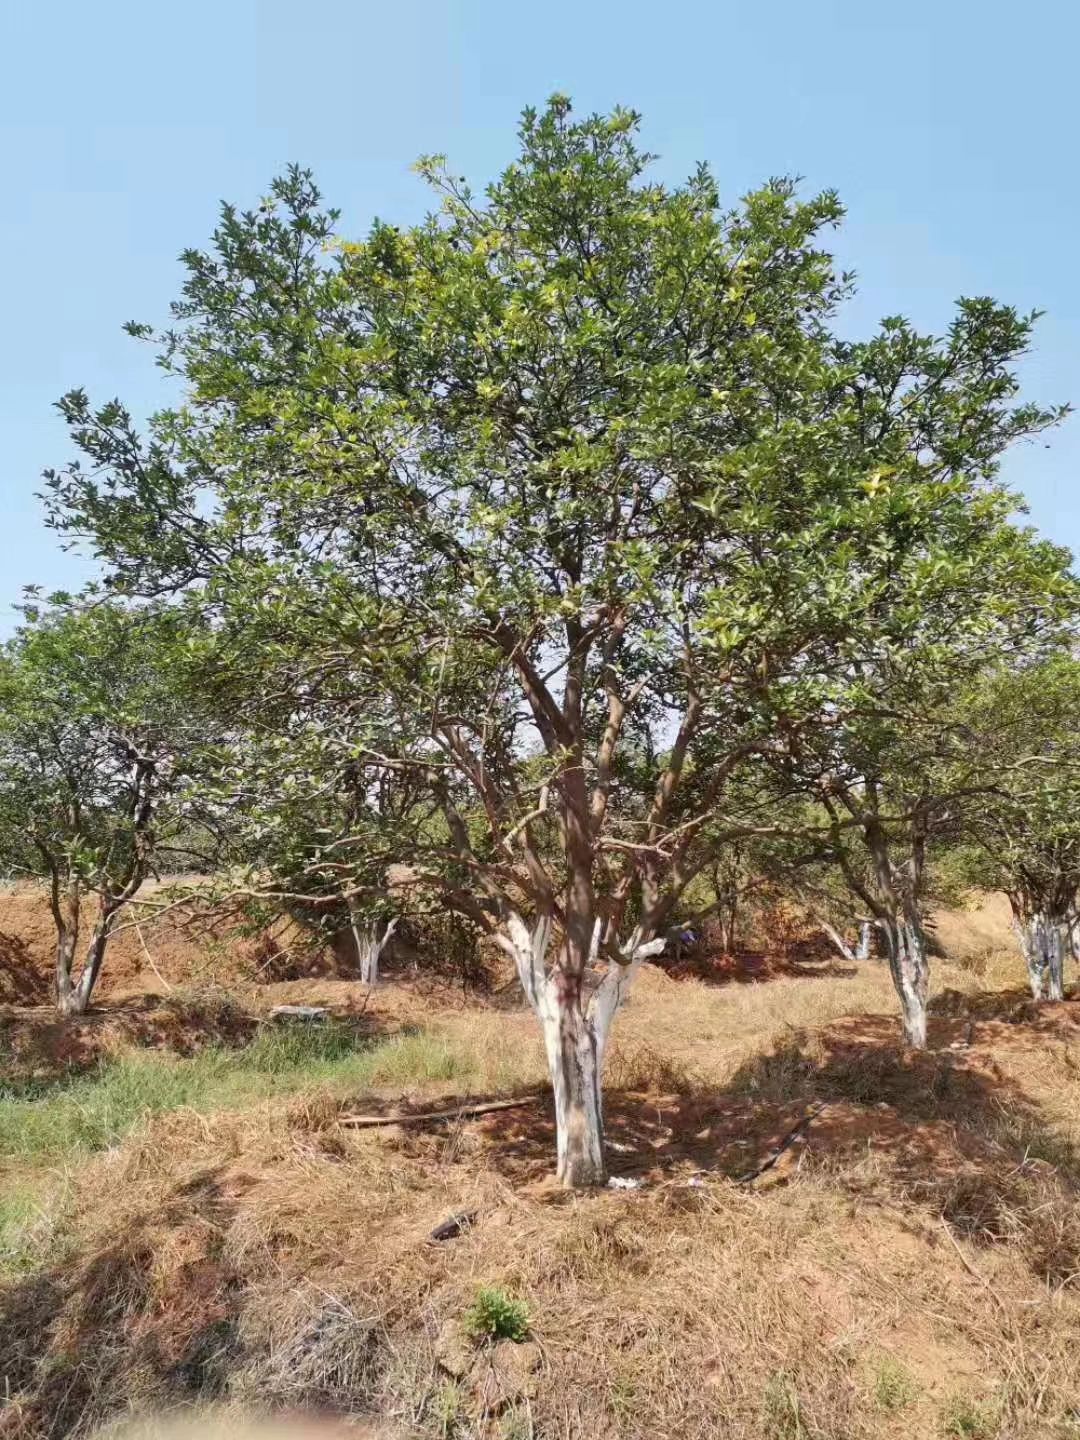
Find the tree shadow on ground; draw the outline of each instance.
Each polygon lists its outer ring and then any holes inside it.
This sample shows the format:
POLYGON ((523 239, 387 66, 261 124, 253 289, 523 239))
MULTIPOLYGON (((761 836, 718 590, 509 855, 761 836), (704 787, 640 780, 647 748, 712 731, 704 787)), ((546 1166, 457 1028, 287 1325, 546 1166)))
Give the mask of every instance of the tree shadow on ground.
MULTIPOLYGON (((614 1089, 605 1095, 607 1160, 616 1183, 698 1185, 709 1175, 759 1187, 787 1182, 796 1174, 815 1175, 865 1201, 921 1210, 975 1243, 1017 1242, 1041 1277, 1059 1283, 1080 1268, 1080 1155, 1042 1116, 1036 1104, 986 1055, 940 1048, 919 1054, 904 1051, 897 1042, 895 1021, 885 1016, 840 1021, 824 1034, 796 1032, 773 1052, 748 1060, 722 1089, 688 1085, 665 1093, 614 1089)), ((555 1145, 554 1117, 548 1099, 542 1108, 493 1114, 479 1120, 493 1165, 521 1186, 549 1188, 555 1145)), ((956 1026, 939 1020, 932 1040, 947 1048, 956 1026)))
POLYGON ((0 930, 0 1001, 26 1005, 40 1004, 48 1000, 50 992, 50 979, 35 962, 25 941, 16 935, 0 930))
POLYGON ((858 965, 840 960, 830 952, 816 945, 798 945, 775 950, 762 950, 743 948, 729 952, 692 950, 681 956, 659 961, 660 966, 672 979, 693 980, 708 986, 724 986, 734 984, 759 984, 785 977, 849 979, 858 974, 858 965))
POLYGON ((243 1279, 226 1256, 224 1239, 246 1182, 217 1168, 206 1170, 174 1187, 153 1210, 101 1230, 98 1246, 80 1259, 43 1268, 0 1291, 0 1375, 5 1376, 5 1395, 0 1407, 0 1432, 50 1439, 85 1430, 131 1405, 173 1405, 213 1399, 223 1392, 237 1344, 236 1330, 243 1279))
POLYGON ((93 1068, 119 1047, 155 1050, 186 1057, 209 1045, 241 1046, 253 1036, 259 1020, 225 997, 144 994, 102 1003, 82 1017, 61 1018, 52 1006, 19 1006, 0 1013, 0 1082, 10 1085, 31 1080, 38 1084, 66 1079, 93 1068))
POLYGON ((929 1006, 930 1015, 981 1021, 999 1021, 1006 1024, 1029 1026, 1041 1030, 1080 1027, 1080 1007, 1074 990, 1062 1002, 1034 1001, 1028 987, 1020 985, 1004 989, 969 993, 948 987, 930 999, 929 1006))
MULTIPOLYGON (((238 1050, 249 1044, 268 1021, 247 1011, 225 995, 190 996, 144 994, 106 1003, 81 1018, 61 1019, 51 1007, 13 1007, 0 1017, 0 1084, 10 1093, 43 1092, 94 1070, 127 1050, 149 1051, 187 1059, 210 1047, 238 1050)), ((385 1031, 385 1022, 376 1015, 346 1012, 331 1017, 333 1023, 363 1039, 374 1038, 385 1031)))

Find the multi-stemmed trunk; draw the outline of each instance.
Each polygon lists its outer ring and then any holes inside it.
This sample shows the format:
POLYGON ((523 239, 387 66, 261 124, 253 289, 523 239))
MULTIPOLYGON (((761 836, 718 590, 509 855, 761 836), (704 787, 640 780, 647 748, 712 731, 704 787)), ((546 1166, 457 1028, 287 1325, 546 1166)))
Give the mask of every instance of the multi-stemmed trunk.
POLYGON ((74 966, 79 934, 78 900, 66 907, 63 922, 58 928, 56 960, 56 996, 58 1012, 66 1018, 86 1014, 100 972, 113 922, 115 911, 103 905, 99 912, 78 979, 74 975, 74 966))
POLYGON ((1065 952, 1070 948, 1070 927, 1067 917, 1053 915, 1042 909, 1016 916, 1016 923, 1025 957, 1032 994, 1036 1001, 1048 1000, 1057 1001, 1064 999, 1063 973, 1065 952))
POLYGON ((514 958, 525 993, 541 1024, 552 1083, 555 1109, 558 1179, 569 1188, 602 1185, 606 1178, 603 1130, 602 1081, 604 1053, 612 1022, 643 960, 663 950, 664 939, 645 940, 638 930, 620 953, 621 963, 611 959, 598 985, 588 991, 581 967, 566 964, 565 954, 549 971, 546 962, 552 931, 551 917, 541 914, 530 929, 519 915, 509 915, 506 935, 499 940, 514 958))
POLYGON ((373 988, 379 983, 379 964, 381 956, 397 928, 399 918, 395 917, 388 921, 363 919, 354 912, 350 916, 350 927, 356 951, 361 981, 373 988))
MULTIPOLYGON (((919 810, 913 818, 909 854, 901 864, 893 861, 890 837, 875 810, 864 819, 864 836, 873 871, 873 888, 858 884, 857 891, 870 908, 876 927, 881 935, 893 983, 900 1001, 903 1039, 906 1045, 919 1051, 927 1047, 927 1006, 929 990, 929 962, 920 902, 928 825, 926 810, 919 810)), ((868 793, 876 798, 876 787, 868 787, 868 793)))
POLYGON ((918 907, 913 903, 908 903, 878 919, 878 924, 883 935, 891 976, 900 1001, 904 1043, 915 1049, 925 1049, 927 1041, 927 1005, 929 986, 929 968, 925 935, 918 907))

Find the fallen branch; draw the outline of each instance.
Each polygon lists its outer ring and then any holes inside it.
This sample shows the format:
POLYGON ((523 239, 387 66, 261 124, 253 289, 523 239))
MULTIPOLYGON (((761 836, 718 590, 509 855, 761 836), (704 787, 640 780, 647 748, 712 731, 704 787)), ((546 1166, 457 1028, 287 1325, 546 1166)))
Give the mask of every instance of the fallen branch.
POLYGON ((134 927, 144 955, 153 972, 167 992, 172 992, 174 988, 160 972, 153 959, 145 942, 139 922, 134 922, 134 927))
POLYGON ((347 1116, 339 1118, 339 1125, 361 1128, 445 1121, 471 1117, 521 1107, 538 1101, 542 1096, 535 1094, 516 1099, 470 1104, 451 1110, 405 1113, 400 1112, 386 1115, 369 1115, 347 1116))
POLYGON ((433 1241, 440 1242, 456 1238, 471 1227, 478 1213, 475 1211, 461 1212, 451 1216, 432 1230, 428 1238, 433 1241))
POLYGON ((812 1108, 781 1140, 778 1144, 756 1168, 736 1178, 738 1184, 751 1183, 772 1168, 782 1156, 800 1137, 814 1120, 826 1109, 826 1105, 822 1103, 812 1108))

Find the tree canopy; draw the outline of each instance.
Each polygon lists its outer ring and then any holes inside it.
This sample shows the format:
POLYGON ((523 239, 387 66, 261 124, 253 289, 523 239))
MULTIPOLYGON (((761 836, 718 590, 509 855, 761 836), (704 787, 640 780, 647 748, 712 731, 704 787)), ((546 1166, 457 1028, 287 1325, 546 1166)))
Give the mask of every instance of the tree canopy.
POLYGON ((40 877, 48 883, 58 942, 56 966, 57 999, 62 1011, 81 1012, 88 1005, 109 937, 120 915, 152 872, 187 864, 214 836, 214 820, 194 780, 208 759, 204 753, 211 737, 179 679, 190 659, 188 636, 177 614, 129 610, 115 603, 96 603, 84 609, 45 611, 31 606, 27 622, 0 656, 0 867, 7 875, 40 877), (73 974, 84 897, 96 899, 96 917, 81 974, 73 974))
MULTIPOLYGON (((378 222, 364 242, 342 242, 308 172, 290 170, 253 211, 225 207, 211 249, 186 253, 187 278, 171 329, 157 338, 163 367, 184 382, 184 403, 157 415, 143 437, 118 401, 96 408, 78 391, 61 404, 85 461, 47 477, 52 524, 91 543, 120 593, 175 596, 214 631, 212 669, 252 727, 306 737, 290 783, 314 791, 349 765, 368 794, 381 776, 407 777, 408 806, 389 815, 379 843, 501 940, 545 1026, 559 1115, 560 1172, 573 1182, 601 1176, 599 1076, 607 1025, 635 970, 718 845, 788 829, 788 819, 747 812, 735 774, 764 764, 829 809, 834 842, 871 830, 881 771, 935 716, 954 686, 1004 646, 1046 644, 1073 604, 1066 554, 1011 523, 1018 503, 997 478, 1002 451, 1062 414, 1019 403, 1015 368, 1035 320, 984 298, 963 300, 945 336, 923 336, 897 317, 859 344, 837 336, 836 313, 851 289, 822 240, 843 213, 832 192, 802 200, 794 183, 775 179, 726 210, 705 166, 673 188, 651 180, 632 111, 577 120, 559 95, 522 119, 519 155, 479 197, 437 157, 420 162, 438 209, 408 230, 378 222), (583 983, 592 958, 608 964, 598 987, 583 983)), ((875 902, 892 922, 917 893, 886 853, 875 902)))

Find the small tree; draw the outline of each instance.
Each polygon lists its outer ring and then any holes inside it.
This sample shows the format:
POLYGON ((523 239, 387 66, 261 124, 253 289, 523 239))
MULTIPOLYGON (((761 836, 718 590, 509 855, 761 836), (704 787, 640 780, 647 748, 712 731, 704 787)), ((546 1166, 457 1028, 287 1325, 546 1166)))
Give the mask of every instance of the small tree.
POLYGON ((987 785, 971 797, 961 816, 957 833, 967 842, 961 871, 971 883, 1008 894, 1034 999, 1062 1000, 1064 992, 1064 956, 1072 950, 1080 890, 1080 661, 1061 654, 1041 664, 1015 669, 1001 669, 986 677, 961 710, 969 745, 979 755, 987 785))
POLYGON ((393 887, 392 868, 398 856, 409 851, 405 836, 418 796, 412 776, 366 765, 352 751, 340 732, 341 713, 323 711, 327 723, 312 723, 308 704, 294 696, 281 711, 266 701, 248 704, 234 669, 221 655, 202 670, 221 709, 233 703, 234 729, 229 744, 220 750, 211 795, 223 827, 219 889, 257 905, 285 911, 310 934, 324 942, 348 934, 362 982, 377 985, 380 959, 398 927, 406 886, 393 887))
POLYGON ((191 704, 176 688, 188 652, 174 620, 98 602, 81 611, 28 612, 28 620, 0 658, 0 864, 6 872, 45 879, 57 935, 55 970, 56 1004, 64 1016, 85 1013, 100 973, 110 935, 147 878, 173 847, 179 855, 198 842, 199 818, 190 787, 197 743, 191 704), (81 966, 76 975, 83 902, 93 895, 97 909, 81 966))

